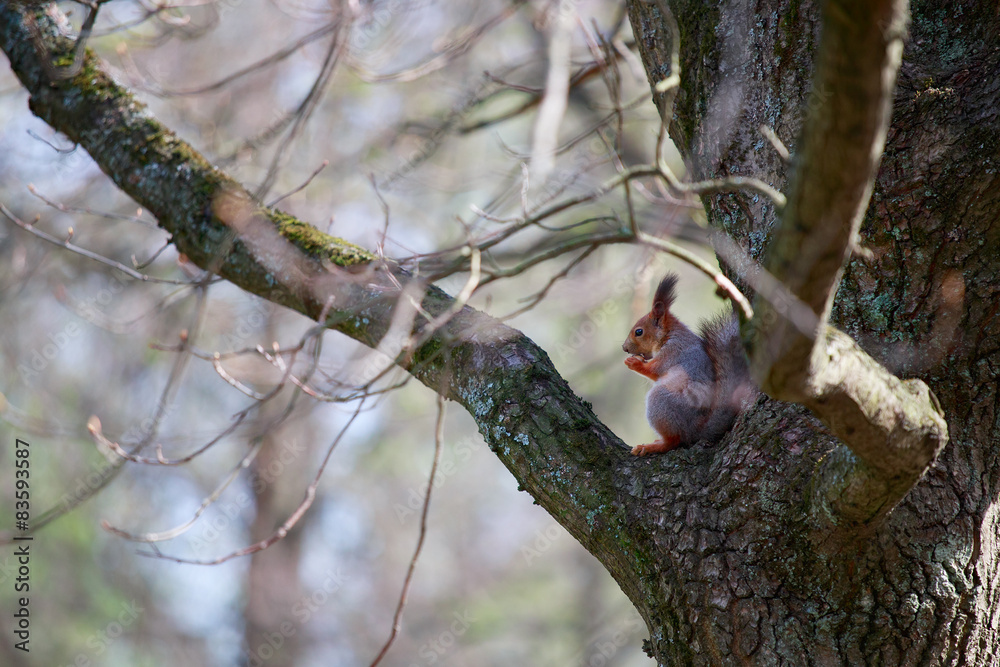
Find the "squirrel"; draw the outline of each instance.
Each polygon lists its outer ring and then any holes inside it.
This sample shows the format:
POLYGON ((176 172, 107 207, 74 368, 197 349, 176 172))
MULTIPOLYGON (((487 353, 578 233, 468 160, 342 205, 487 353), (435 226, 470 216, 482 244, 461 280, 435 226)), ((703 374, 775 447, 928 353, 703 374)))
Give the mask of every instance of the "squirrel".
POLYGON ((669 310, 676 297, 677 274, 670 273, 665 276, 657 288, 650 312, 635 323, 622 347, 630 356, 624 361, 627 367, 655 381, 646 398, 647 419, 660 438, 654 442, 633 447, 631 453, 638 456, 668 451, 703 440, 715 443, 730 429, 737 416, 754 402, 759 392, 751 377, 739 337, 739 322, 734 311, 701 322, 699 336, 677 319, 669 310))

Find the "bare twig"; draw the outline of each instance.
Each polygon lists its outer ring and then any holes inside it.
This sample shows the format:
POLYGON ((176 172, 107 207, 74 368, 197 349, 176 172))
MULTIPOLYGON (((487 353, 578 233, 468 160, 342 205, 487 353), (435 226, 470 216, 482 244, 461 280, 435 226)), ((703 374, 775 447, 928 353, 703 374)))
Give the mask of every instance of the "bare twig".
POLYGON ((336 31, 327 51, 324 61, 312 87, 297 109, 290 115, 291 127, 275 150, 264 179, 257 188, 253 197, 259 201, 274 183, 286 151, 302 130, 317 107, 322 95, 331 79, 342 54, 345 50, 351 23, 349 10, 345 8, 341 13, 342 20, 338 23, 336 31))
POLYGON ((438 55, 419 65, 392 73, 378 74, 366 70, 356 65, 355 69, 361 79, 369 83, 402 82, 408 82, 416 80, 441 69, 473 47, 483 36, 515 13, 528 0, 514 0, 505 8, 479 25, 463 32, 463 36, 444 47, 438 55))
POLYGON ((278 197, 267 204, 268 208, 272 208, 285 199, 292 196, 305 189, 329 164, 329 160, 323 160, 319 167, 314 170, 304 182, 292 190, 278 197))
POLYGON ((770 199, 778 211, 783 209, 786 203, 786 199, 784 195, 768 184, 756 178, 750 177, 739 177, 733 176, 688 183, 681 182, 663 158, 659 156, 658 161, 659 172, 673 189, 679 192, 690 193, 699 195, 706 194, 716 194, 749 191, 756 192, 770 199))
POLYGON ((570 262, 561 270, 551 277, 543 288, 530 297, 521 300, 527 301, 526 305, 508 314, 498 318, 502 321, 506 321, 514 318, 532 309, 543 300, 555 283, 564 278, 576 266, 597 250, 598 246, 593 245, 587 248, 570 262))
POLYGON ((427 488, 421 513, 418 541, 408 567, 398 603, 395 611, 390 635, 369 667, 376 667, 380 663, 394 642, 401 628, 401 621, 418 559, 421 552, 427 531, 427 521, 432 493, 443 446, 443 437, 445 406, 444 392, 439 392, 437 398, 437 418, 435 430, 435 445, 434 456, 428 480, 427 488))
POLYGON ((33 184, 29 184, 27 188, 31 194, 42 201, 49 206, 63 213, 82 213, 87 215, 110 220, 117 220, 137 223, 150 229, 154 229, 158 231, 163 231, 153 222, 142 218, 143 212, 142 208, 138 209, 134 215, 128 215, 96 210, 84 207, 69 206, 51 199, 40 193, 33 184))
POLYGON ((150 265, 168 248, 172 245, 172 244, 168 238, 162 245, 145 260, 140 263, 134 253, 131 257, 133 267, 138 270, 144 269, 150 265))
POLYGON ((675 256, 698 269, 713 279, 719 289, 724 293, 739 307, 746 318, 750 319, 755 315, 749 301, 732 282, 711 263, 706 261, 682 247, 676 244, 640 232, 637 237, 640 242, 675 256))
MULTIPOLYGON (((196 284, 191 281, 174 279, 157 278, 137 271, 119 262, 110 259, 98 253, 84 249, 72 243, 68 239, 60 239, 37 228, 31 223, 25 222, 12 213, 4 204, 0 203, 0 212, 15 225, 36 237, 49 243, 60 247, 121 272, 132 278, 145 282, 189 286, 196 284)), ((68 236, 72 237, 72 231, 68 236)))
POLYGON ((67 148, 60 148, 51 142, 40 136, 32 130, 28 129, 27 134, 32 137, 32 138, 45 144, 57 152, 63 155, 68 155, 74 153, 78 146, 74 144, 67 148))
MULTIPOLYGON (((501 90, 489 96, 491 97, 507 90, 515 90, 529 95, 528 99, 513 109, 498 114, 488 118, 471 122, 457 128, 458 134, 467 134, 493 126, 517 117, 540 104, 543 96, 544 89, 537 89, 506 82, 499 78, 487 73, 489 79, 503 86, 501 90)), ((569 88, 573 89, 588 81, 602 71, 603 65, 597 62, 592 62, 581 67, 570 77, 569 88)), ((617 58, 622 56, 616 52, 617 58)))
POLYGON ((550 28, 548 51, 548 70, 545 89, 534 125, 532 143, 532 171, 540 181, 544 181, 553 168, 559 130, 568 105, 573 16, 575 15, 574 3, 569 0, 558 0, 551 10, 556 16, 549 22, 550 28))
POLYGON ((103 529, 117 536, 131 541, 151 543, 173 539, 181 535, 191 528, 209 507, 216 502, 221 495, 238 477, 243 470, 248 468, 259 452, 265 440, 259 436, 256 441, 230 473, 202 502, 189 520, 171 529, 159 532, 138 534, 128 532, 113 526, 107 520, 100 522, 103 529))
POLYGON ((217 565, 239 557, 253 554, 268 548, 285 537, 288 533, 302 518, 314 502, 319 482, 333 452, 344 435, 361 412, 365 401, 361 400, 349 420, 339 432, 327 450, 326 454, 317 471, 311 484, 307 487, 304 498, 299 505, 285 521, 270 536, 251 545, 211 560, 200 560, 183 558, 166 555, 158 551, 146 552, 141 551, 136 553, 143 556, 168 560, 175 562, 200 565, 217 565))
POLYGON ((110 0, 92 0, 83 3, 90 9, 71 51, 72 61, 69 65, 63 66, 56 65, 51 59, 51 54, 47 53, 40 34, 31 18, 31 24, 33 41, 47 75, 52 83, 73 78, 80 72, 86 55, 86 43, 89 38, 98 14, 100 6, 110 0))
POLYGON ((772 128, 766 125, 761 125, 759 129, 760 133, 765 137, 775 150, 784 164, 789 164, 791 160, 791 156, 789 151, 785 145, 777 135, 772 128))
POLYGON ((318 29, 302 37, 291 45, 253 63, 212 83, 194 88, 178 90, 161 89, 155 90, 156 94, 166 97, 183 96, 196 96, 216 91, 246 76, 260 71, 283 61, 296 53, 309 44, 338 30, 341 24, 337 21, 331 21, 318 29))
MULTIPOLYGON (((129 453, 134 455, 143 450, 156 437, 163 419, 168 413, 190 358, 188 354, 179 354, 172 367, 171 371, 158 400, 156 410, 139 441, 130 448, 129 453)), ((93 481, 88 477, 88 485, 83 491, 42 513, 33 523, 33 530, 39 529, 83 503, 108 485, 119 473, 127 459, 121 457, 98 472, 97 479, 93 481)), ((197 332, 204 319, 207 300, 207 286, 201 285, 197 287, 198 305, 192 317, 189 330, 197 332)), ((190 338, 186 336, 182 343, 186 344, 190 338)))

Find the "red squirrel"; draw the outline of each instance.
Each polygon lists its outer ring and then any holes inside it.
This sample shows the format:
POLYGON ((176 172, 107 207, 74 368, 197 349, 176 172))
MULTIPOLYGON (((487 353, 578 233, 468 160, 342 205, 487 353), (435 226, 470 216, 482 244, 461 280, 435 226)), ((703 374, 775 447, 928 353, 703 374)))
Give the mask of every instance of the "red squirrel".
POLYGON ((622 347, 630 356, 624 361, 627 367, 655 381, 646 398, 647 420, 660 437, 654 443, 635 446, 630 453, 638 456, 664 452, 703 440, 715 443, 730 429, 736 417, 756 399, 758 391, 750 377, 747 363, 739 338, 739 323, 732 311, 702 322, 698 336, 669 311, 675 299, 677 275, 670 273, 660 282, 654 297, 651 311, 636 322, 622 347))

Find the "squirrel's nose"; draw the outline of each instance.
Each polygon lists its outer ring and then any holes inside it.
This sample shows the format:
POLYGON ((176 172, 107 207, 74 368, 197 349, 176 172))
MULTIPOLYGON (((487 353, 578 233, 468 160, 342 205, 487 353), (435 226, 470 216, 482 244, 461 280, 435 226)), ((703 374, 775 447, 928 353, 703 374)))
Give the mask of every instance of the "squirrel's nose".
POLYGON ((628 351, 627 347, 627 343, 623 343, 622 347, 623 351, 627 353, 628 351))

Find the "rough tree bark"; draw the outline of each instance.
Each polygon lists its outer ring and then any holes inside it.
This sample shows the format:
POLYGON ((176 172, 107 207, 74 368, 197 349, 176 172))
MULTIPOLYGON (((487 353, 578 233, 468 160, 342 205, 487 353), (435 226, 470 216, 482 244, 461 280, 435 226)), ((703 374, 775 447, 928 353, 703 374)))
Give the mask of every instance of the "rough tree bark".
MULTIPOLYGON (((831 469, 856 470, 855 457, 805 407, 763 399, 718 446, 684 449, 652 460, 634 458, 556 373, 543 351, 519 333, 429 287, 413 323, 427 335, 400 363, 429 387, 460 403, 473 415, 491 448, 528 492, 606 566, 649 624, 651 654, 662 664, 952 664, 991 665, 1000 661, 996 450, 996 272, 1000 194, 996 181, 1000 18, 989 2, 917 2, 893 110, 893 124, 860 239, 871 257, 849 262, 831 320, 884 365, 906 377, 923 379, 939 398, 950 429, 950 444, 895 508, 840 520, 814 511, 831 469), (443 327, 428 327, 428 318, 453 312, 443 327)), ((374 347, 389 332, 401 271, 281 213, 253 206, 243 188, 162 127, 88 55, 78 75, 52 85, 39 57, 66 59, 72 45, 56 34, 44 6, 38 9, 0 2, 0 44, 31 97, 31 110, 85 149, 122 190, 153 213, 192 262, 374 347), (36 49, 31 32, 41 35, 46 49, 36 49)), ((757 132, 761 123, 772 127, 796 152, 820 30, 820 9, 809 1, 672 2, 681 29, 682 83, 672 135, 692 154, 695 176, 753 175, 784 189, 790 171, 757 132)), ((756 257, 763 259, 777 213, 766 200, 734 195, 710 200, 710 216, 756 257)), ((669 76, 668 34, 655 4, 634 2, 629 10, 652 84, 669 76)))
MULTIPOLYGON (((703 649, 691 662, 773 664, 997 664, 1000 659, 997 586, 997 528, 996 387, 992 357, 996 348, 997 233, 1000 193, 996 180, 999 86, 993 75, 999 59, 1000 16, 995 6, 931 1, 914 3, 885 152, 859 238, 867 256, 849 261, 831 319, 874 357, 902 377, 923 379, 938 397, 950 428, 950 442, 927 474, 887 516, 862 527, 826 529, 808 517, 807 507, 815 510, 816 491, 835 470, 856 470, 862 455, 834 444, 801 413, 771 404, 758 411, 715 456, 730 479, 703 491, 704 499, 687 500, 688 524, 679 530, 688 573, 680 587, 693 606, 682 636, 703 649)), ((810 148, 799 136, 803 124, 836 93, 811 81, 822 26, 820 2, 671 2, 680 24, 683 74, 672 134, 690 151, 695 178, 754 175, 783 190, 796 188, 788 180, 810 148), (787 168, 758 130, 766 124, 788 143, 794 158, 787 168)), ((770 268, 776 267, 768 247, 777 214, 767 200, 728 196, 709 201, 710 217, 770 268)), ((667 74, 669 38, 651 4, 632 4, 632 18, 651 80, 667 74)), ((836 162, 849 147, 831 146, 827 162, 836 162)), ((860 17, 831 2, 845 23, 860 17)), ((864 51, 857 41, 843 49, 848 59, 864 51)))

